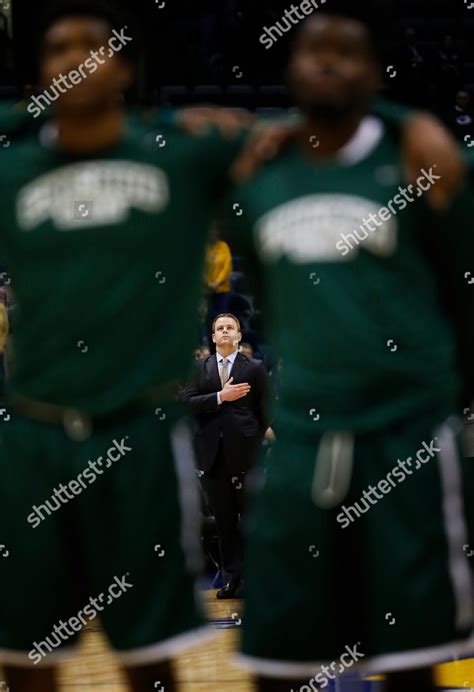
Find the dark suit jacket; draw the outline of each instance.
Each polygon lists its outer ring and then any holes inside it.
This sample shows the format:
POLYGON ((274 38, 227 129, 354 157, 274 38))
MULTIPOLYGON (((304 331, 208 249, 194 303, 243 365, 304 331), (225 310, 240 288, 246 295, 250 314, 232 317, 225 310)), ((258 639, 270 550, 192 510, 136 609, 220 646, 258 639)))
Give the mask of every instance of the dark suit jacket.
POLYGON ((215 461, 222 432, 224 462, 232 473, 246 472, 255 462, 266 430, 270 423, 269 413, 271 385, 264 363, 248 358, 239 352, 229 375, 233 378, 233 384, 248 382, 252 388, 248 395, 234 402, 224 402, 218 406, 217 394, 222 388, 215 354, 198 362, 194 382, 184 389, 183 397, 196 420, 195 443, 199 469, 203 471, 209 471, 215 461))

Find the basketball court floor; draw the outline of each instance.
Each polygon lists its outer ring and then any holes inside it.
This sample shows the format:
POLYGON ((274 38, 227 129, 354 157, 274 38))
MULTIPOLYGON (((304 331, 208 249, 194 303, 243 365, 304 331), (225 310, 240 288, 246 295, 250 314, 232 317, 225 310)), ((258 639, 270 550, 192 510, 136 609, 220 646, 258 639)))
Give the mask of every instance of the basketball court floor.
MULTIPOLYGON (((215 600, 215 591, 207 591, 205 595, 209 617, 215 630, 215 637, 211 642, 207 640, 176 659, 177 675, 181 692, 253 692, 249 676, 233 666, 231 660, 238 638, 241 613, 241 600, 219 601, 215 600)), ((61 667, 61 692, 126 692, 126 687, 115 660, 101 632, 99 622, 94 622, 85 630, 78 653, 61 667)), ((474 692, 474 659, 448 663, 438 667, 438 681, 440 689, 469 691, 474 692)), ((327 688, 328 692, 379 692, 381 685, 377 680, 359 680, 353 676, 336 680, 333 687, 327 688)), ((160 686, 157 680, 156 690, 160 692, 160 686)))

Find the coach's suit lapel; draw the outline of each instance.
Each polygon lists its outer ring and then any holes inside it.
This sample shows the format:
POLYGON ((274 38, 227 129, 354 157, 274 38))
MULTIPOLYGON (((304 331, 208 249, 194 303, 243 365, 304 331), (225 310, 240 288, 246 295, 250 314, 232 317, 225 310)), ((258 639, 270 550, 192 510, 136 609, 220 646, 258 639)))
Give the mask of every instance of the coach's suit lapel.
POLYGON ((240 353, 238 353, 235 359, 234 364, 231 371, 230 376, 233 377, 233 383, 235 384, 245 380, 243 376, 247 363, 247 358, 240 353), (238 378, 242 378, 239 380, 238 378))
POLYGON ((207 374, 214 390, 215 391, 220 391, 222 387, 217 365, 217 359, 215 354, 207 358, 206 364, 206 368, 207 374))

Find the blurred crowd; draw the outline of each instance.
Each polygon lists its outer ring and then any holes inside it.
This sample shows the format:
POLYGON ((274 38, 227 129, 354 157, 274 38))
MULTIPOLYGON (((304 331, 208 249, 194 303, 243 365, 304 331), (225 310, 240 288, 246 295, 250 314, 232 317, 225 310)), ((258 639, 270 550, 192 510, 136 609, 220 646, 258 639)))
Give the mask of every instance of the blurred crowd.
MULTIPOLYGON (((295 30, 289 31, 267 51, 259 40, 265 28, 275 25, 291 5, 287 0, 204 0, 198 4, 188 0, 181 1, 161 12, 150 12, 149 3, 137 3, 134 9, 138 17, 142 16, 146 59, 142 67, 142 92, 132 97, 148 103, 162 104, 163 87, 174 85, 190 87, 215 85, 220 88, 242 85, 281 85, 285 83, 284 69, 288 47, 295 30)), ((385 19, 381 51, 386 70, 384 77, 384 91, 390 97, 437 112, 461 140, 470 133, 472 122, 472 101, 474 90, 474 18, 451 2, 438 0, 425 7, 422 0, 405 3, 400 0, 378 0, 377 13, 385 19)), ((8 37, 8 19, 0 9, 0 98, 19 98, 30 95, 34 75, 15 69, 19 40, 8 37)), ((288 101, 282 90, 280 102, 270 104, 286 108, 288 101)), ((203 99, 209 98, 209 89, 201 91, 203 99)), ((252 107, 244 98, 243 106, 252 107)), ((222 102, 230 106, 228 97, 222 102)), ((219 91, 214 99, 219 103, 219 91)))

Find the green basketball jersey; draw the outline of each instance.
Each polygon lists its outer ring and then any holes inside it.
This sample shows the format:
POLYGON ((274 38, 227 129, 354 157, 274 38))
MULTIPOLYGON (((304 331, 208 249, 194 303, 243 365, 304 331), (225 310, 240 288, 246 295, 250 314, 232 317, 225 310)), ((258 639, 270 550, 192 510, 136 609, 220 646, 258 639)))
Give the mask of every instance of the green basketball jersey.
POLYGON ((78 156, 59 151, 48 143, 48 132, 26 113, 8 113, 0 121, 0 132, 8 138, 0 142, 0 256, 10 272, 18 301, 18 314, 14 330, 15 367, 10 389, 15 394, 60 405, 76 407, 93 414, 110 411, 135 399, 151 387, 159 387, 183 377, 193 347, 205 245, 216 202, 226 178, 226 172, 240 144, 224 141, 214 132, 194 139, 167 122, 155 122, 156 132, 142 127, 136 117, 131 120, 120 144, 100 153, 78 156))
MULTIPOLYGON (((403 195, 399 186, 406 186, 397 143, 383 129, 377 144, 360 161, 316 162, 295 145, 277 160, 268 163, 252 181, 233 190, 230 209, 239 203, 238 220, 240 238, 259 265, 258 276, 270 339, 282 364, 279 410, 287 429, 304 435, 316 430, 343 429, 366 432, 426 412, 441 416, 449 414, 459 401, 460 386, 453 326, 441 303, 436 272, 430 259, 430 218, 417 187, 403 195)), ((421 173, 423 187, 436 183, 436 166, 421 173)))

